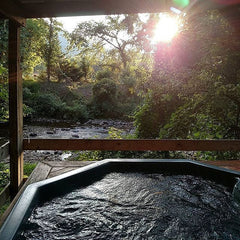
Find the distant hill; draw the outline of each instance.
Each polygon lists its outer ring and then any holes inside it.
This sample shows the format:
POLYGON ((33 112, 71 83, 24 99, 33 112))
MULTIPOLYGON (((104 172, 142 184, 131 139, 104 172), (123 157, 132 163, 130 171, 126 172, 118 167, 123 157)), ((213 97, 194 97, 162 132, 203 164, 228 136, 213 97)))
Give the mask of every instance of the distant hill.
POLYGON ((63 52, 67 54, 71 57, 73 57, 77 55, 78 54, 78 50, 76 48, 70 51, 69 52, 67 48, 69 44, 69 43, 67 38, 65 37, 63 32, 60 32, 58 36, 60 43, 61 48, 63 52))

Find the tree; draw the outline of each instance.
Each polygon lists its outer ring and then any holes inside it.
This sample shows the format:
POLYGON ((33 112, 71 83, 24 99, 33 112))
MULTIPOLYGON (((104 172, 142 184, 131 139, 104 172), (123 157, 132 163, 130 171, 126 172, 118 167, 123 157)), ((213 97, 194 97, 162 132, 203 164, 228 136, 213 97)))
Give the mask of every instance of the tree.
POLYGON ((43 55, 41 52, 45 43, 46 39, 46 36, 48 29, 44 19, 27 19, 26 23, 26 27, 22 28, 21 33, 21 58, 22 64, 21 64, 23 72, 24 75, 28 75, 33 73, 36 66, 42 63, 43 63, 43 55))
POLYGON ((45 37, 44 42, 42 46, 41 53, 42 58, 43 58, 46 65, 47 71, 46 69, 47 77, 47 81, 50 82, 50 79, 53 72, 53 70, 56 66, 56 64, 58 61, 61 55, 62 55, 59 41, 58 36, 59 31, 62 31, 62 24, 57 21, 56 19, 50 17, 49 21, 45 20, 44 22, 46 27, 47 27, 47 31, 44 36, 45 37))
POLYGON ((99 49, 105 46, 106 51, 112 55, 117 55, 121 61, 122 68, 126 69, 128 65, 131 60, 128 55, 129 50, 137 47, 137 32, 140 28, 141 22, 137 15, 126 15, 124 16, 118 15, 116 16, 108 16, 105 21, 99 22, 92 21, 80 23, 75 30, 72 35, 72 40, 77 44, 84 47, 93 47, 99 49))
POLYGON ((8 37, 8 21, 6 20, 0 20, 0 83, 4 83, 7 79, 7 61, 8 37))
MULTIPOLYGON (((21 55, 21 67, 25 76, 33 73, 35 67, 40 64, 44 61, 43 57, 45 57, 46 53, 44 50, 47 43, 48 25, 44 19, 27 19, 25 27, 21 29, 21 43, 20 47, 21 55)), ((0 68, 7 68, 7 58, 8 36, 8 21, 3 21, 3 19, 0 23, 0 68)))
POLYGON ((233 30, 226 19, 221 16, 217 11, 209 11, 190 20, 186 20, 183 30, 171 44, 166 46, 158 45, 157 50, 154 55, 154 69, 149 84, 150 93, 143 106, 139 108, 135 115, 135 120, 138 132, 140 137, 146 137, 145 132, 151 137, 157 137, 156 131, 147 131, 147 124, 143 123, 147 121, 144 116, 151 115, 151 120, 160 131, 160 138, 195 138, 199 139, 226 138, 240 138, 239 120, 240 114, 239 108, 240 88, 239 89, 240 79, 239 65, 240 56, 239 52, 240 46, 240 42, 234 34, 233 30))

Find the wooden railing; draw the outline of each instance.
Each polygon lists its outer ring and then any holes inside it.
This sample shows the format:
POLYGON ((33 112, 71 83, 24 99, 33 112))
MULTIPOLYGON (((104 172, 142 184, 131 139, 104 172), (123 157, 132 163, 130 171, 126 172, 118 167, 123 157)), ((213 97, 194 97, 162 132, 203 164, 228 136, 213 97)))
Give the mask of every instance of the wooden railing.
MULTIPOLYGON (((5 187, 0 193, 0 207, 4 205, 7 200, 9 199, 10 195, 10 184, 8 183, 5 187)), ((9 142, 6 143, 1 146, 0 147, 0 161, 2 161, 3 160, 9 156, 9 142)))
POLYGON ((149 150, 154 151, 240 151, 240 140, 154 140, 138 140, 134 139, 130 140, 108 139, 24 139, 23 144, 23 149, 26 150, 98 150, 121 151, 145 151, 149 150))
POLYGON ((1 147, 0 145, 0 161, 8 157, 9 155, 9 142, 4 143, 1 147))

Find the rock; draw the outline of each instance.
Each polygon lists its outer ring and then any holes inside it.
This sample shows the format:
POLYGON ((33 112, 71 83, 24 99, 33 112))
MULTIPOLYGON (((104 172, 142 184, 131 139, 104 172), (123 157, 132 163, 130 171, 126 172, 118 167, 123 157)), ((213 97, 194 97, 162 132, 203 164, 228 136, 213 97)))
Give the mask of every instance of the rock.
POLYGON ((99 123, 100 126, 104 126, 108 125, 108 122, 107 121, 103 121, 99 123))
POLYGON ((45 133, 50 134, 54 134, 54 132, 52 131, 48 131, 45 133))
POLYGON ((62 153, 62 151, 54 151, 54 155, 61 155, 62 153))
POLYGON ((36 137, 37 135, 37 133, 30 133, 29 136, 32 137, 36 137))
POLYGON ((92 120, 90 120, 86 122, 85 125, 91 125, 93 123, 92 120))
POLYGON ((79 132, 80 131, 76 129, 72 131, 74 132, 75 133, 79 132))
POLYGON ((79 138, 79 135, 75 134, 73 134, 72 137, 75 138, 79 138))
POLYGON ((61 128, 61 131, 70 131, 70 128, 61 128))

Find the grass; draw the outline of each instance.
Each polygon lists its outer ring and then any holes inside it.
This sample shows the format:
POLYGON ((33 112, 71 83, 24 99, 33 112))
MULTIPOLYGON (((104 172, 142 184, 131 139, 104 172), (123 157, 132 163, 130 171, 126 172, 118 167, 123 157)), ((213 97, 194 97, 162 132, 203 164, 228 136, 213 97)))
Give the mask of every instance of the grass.
POLYGON ((10 204, 10 200, 8 198, 7 203, 6 201, 4 205, 0 207, 0 219, 4 213, 7 209, 10 204))
POLYGON ((38 163, 25 163, 24 166, 24 175, 28 177, 29 177, 32 172, 35 168, 37 164, 38 163))
POLYGON ((0 193, 8 183, 10 178, 9 165, 4 163, 0 163, 0 193))

